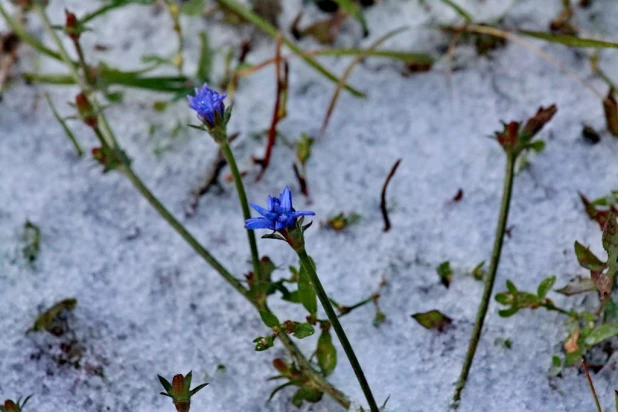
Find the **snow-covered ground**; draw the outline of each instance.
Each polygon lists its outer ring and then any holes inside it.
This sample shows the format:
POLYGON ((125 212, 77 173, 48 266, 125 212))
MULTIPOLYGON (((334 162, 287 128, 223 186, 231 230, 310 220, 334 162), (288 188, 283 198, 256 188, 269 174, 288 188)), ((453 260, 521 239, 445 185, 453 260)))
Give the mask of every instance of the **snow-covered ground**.
MULTIPOLYGON (((343 93, 325 137, 315 143, 307 171, 313 203, 303 200, 291 168, 294 151, 279 143, 264 179, 255 185, 251 155, 260 155, 264 145, 248 136, 269 126, 275 89, 272 67, 240 82, 230 129, 243 133, 234 146, 241 168, 250 171, 247 188, 250 199, 260 203, 289 184, 299 209, 311 208, 319 221, 343 211, 360 213, 364 220, 340 234, 315 225, 308 232, 308 246, 327 290, 342 303, 354 303, 375 290, 383 275, 388 281, 380 302, 388 320, 377 329, 370 324, 374 309, 367 305, 342 320, 380 404, 389 395, 388 411, 439 411, 447 409, 467 345, 483 284, 465 274, 491 253, 503 176, 504 156, 496 143, 486 138, 505 121, 527 119, 541 105, 558 104, 558 114, 541 134, 548 146, 516 180, 509 223, 513 235, 506 239, 495 291, 502 290, 507 278, 524 290, 533 290, 542 278, 556 273, 559 286, 580 272, 571 245, 577 239, 602 255, 599 227, 585 216, 576 191, 597 197, 618 188, 618 140, 603 132, 601 143, 589 145, 580 137, 583 123, 605 131, 601 100, 582 85, 524 47, 512 43, 488 57, 476 57, 470 47, 459 48, 450 79, 443 59, 429 72, 402 78, 395 63, 370 59, 355 70, 349 82, 368 93, 366 100, 343 93), (385 176, 397 158, 404 158, 389 188, 392 230, 383 234, 378 195, 385 176), (409 315, 437 308, 454 319, 454 326, 441 334, 423 329, 409 315), (448 259, 456 273, 449 290, 441 286, 434 267, 448 259), (461 187, 464 200, 454 204, 449 201, 461 187)), ((168 376, 193 369, 195 383, 210 382, 193 400, 194 411, 295 411, 288 400, 293 392, 284 389, 268 404, 273 357, 286 355, 279 345, 266 352, 255 352, 251 340, 267 332, 253 309, 184 243, 120 174, 103 174, 94 160, 78 159, 42 97, 47 90, 61 111, 68 115, 75 87, 42 87, 16 82, 4 93, 0 114, 0 397, 32 396, 27 411, 171 411, 170 399, 161 396, 156 373, 168 376), (24 334, 41 310, 68 296, 79 300, 71 323, 85 351, 83 363, 103 367, 104 379, 85 368, 60 367, 45 354, 46 338, 24 334), (23 226, 27 218, 41 227, 41 252, 33 265, 25 262, 21 254, 23 226)), ((200 240, 239 277, 250 268, 242 218, 232 183, 225 182, 225 194, 206 194, 193 218, 183 218, 192 191, 199 185, 217 153, 210 138, 191 129, 161 156, 152 153, 179 120, 186 124, 193 116, 182 102, 162 114, 149 109, 157 95, 127 91, 124 103, 108 108, 108 118, 143 179, 200 240), (154 138, 147 135, 152 123, 161 124, 154 138)), ((460 411, 593 411, 594 405, 584 376, 570 368, 560 380, 547 378, 552 354, 559 353, 564 331, 559 314, 524 311, 509 319, 499 318, 493 301, 460 411), (512 349, 493 343, 499 338, 512 340, 512 349)), ((144 54, 173 52, 176 42, 166 13, 153 14, 149 8, 131 6, 102 18, 84 38, 88 57, 135 69, 144 54), (111 46, 107 52, 93 51, 95 42, 111 46)), ((412 29, 388 41, 384 48, 433 52, 446 43, 433 24, 457 21, 451 10, 432 0, 427 10, 416 1, 386 0, 366 12, 372 36, 361 41, 355 22, 347 22, 338 46, 366 45, 397 26, 410 25, 412 29)), ((290 139, 317 132, 335 86, 296 59, 291 61, 289 111, 279 130, 290 139)), ((215 48, 236 43, 252 29, 235 29, 198 19, 185 19, 189 66, 195 65, 198 31, 207 30, 215 48)), ((542 30, 560 10, 561 1, 522 0, 509 14, 507 25, 542 30)), ((618 6, 609 0, 597 0, 591 9, 579 13, 578 22, 589 31, 617 41, 618 6)), ((590 70, 583 53, 560 46, 533 42, 586 79, 590 70)), ((339 346, 339 364, 330 381, 358 403, 365 399, 339 346)), ((613 360, 593 378, 604 408, 611 408, 618 381, 613 360)), ((496 17, 511 3, 505 0, 459 1, 480 20, 496 17)), ((297 262, 282 242, 259 240, 259 247, 283 269, 297 262)), ((78 12, 94 9, 99 1, 53 1, 49 9, 55 23, 62 23, 64 6, 78 12)), ((63 70, 24 47, 19 69, 63 70)), ((262 38, 248 60, 254 63, 269 57, 275 49, 271 39, 262 38)), ((618 53, 603 51, 601 63, 611 77, 618 80, 618 53)), ((300 318, 299 309, 273 299, 280 318, 300 318)), ((286 0, 281 27, 288 27, 301 2, 286 0)), ((350 59, 326 57, 321 62, 341 74, 350 59)), ((74 129, 86 149, 96 145, 90 131, 79 125, 74 129)), ((336 403, 328 399, 302 410, 339 411, 336 403)), ((582 301, 551 293, 556 302, 568 306, 582 301)), ((28 27, 41 37, 44 33, 34 14, 28 27)), ((316 345, 314 336, 300 343, 307 353, 316 345)), ((604 83, 590 77, 591 83, 606 94, 604 83)), ((301 44, 308 50, 316 46, 308 39, 301 44)))

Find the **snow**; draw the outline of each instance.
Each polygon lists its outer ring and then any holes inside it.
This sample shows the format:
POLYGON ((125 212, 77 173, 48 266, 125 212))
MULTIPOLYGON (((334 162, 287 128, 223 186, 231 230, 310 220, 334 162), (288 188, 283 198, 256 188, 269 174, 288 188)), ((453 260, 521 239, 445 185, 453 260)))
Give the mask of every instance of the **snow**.
MULTIPOLYGON (((240 82, 230 129, 243 133, 233 147, 242 169, 251 171, 246 179, 249 198, 259 203, 289 184, 298 208, 314 210, 320 222, 342 211, 359 213, 364 219, 341 234, 313 225, 306 241, 327 291, 341 302, 352 304, 375 291, 383 275, 388 281, 380 302, 388 321, 376 329, 371 324, 373 310, 369 305, 343 318, 343 324, 380 404, 389 396, 388 411, 434 411, 447 410, 468 342, 483 284, 466 275, 481 260, 489 260, 497 217, 505 159, 498 144, 486 138, 505 121, 527 119, 540 105, 558 104, 558 114, 541 134, 548 147, 516 178, 509 223, 514 229, 506 241, 494 292, 501 291, 509 278, 522 290, 534 290, 541 279, 556 273, 559 287, 580 271, 572 250, 576 239, 602 255, 598 225, 587 220, 576 191, 594 198, 616 189, 618 142, 605 131, 598 145, 589 145, 580 138, 583 123, 605 130, 601 101, 591 91, 526 48, 512 43, 487 57, 476 57, 470 47, 459 47, 450 78, 443 58, 431 72, 401 77, 396 64, 372 58, 357 67, 349 82, 369 93, 366 100, 342 93, 325 137, 315 143, 307 168, 312 204, 301 197, 292 169, 293 151, 281 143, 274 150, 272 163, 261 182, 253 183, 252 155, 261 155, 264 143, 247 137, 269 126, 276 78, 270 67, 240 82), (442 334, 421 328, 409 315, 437 308, 454 319, 454 326, 442 334), (396 159, 403 160, 388 190, 392 230, 383 234, 379 198, 382 182, 396 159), (448 290, 440 284, 434 268, 449 259, 456 275, 448 290), (460 203, 449 202, 460 187, 465 193, 460 203)), ((42 97, 48 91, 61 112, 68 115, 76 88, 32 86, 17 80, 5 93, 0 108, 0 166, 0 393, 5 399, 34 394, 26 409, 34 411, 169 411, 173 408, 155 376, 194 371, 194 383, 211 382, 192 401, 194 411, 292 411, 291 390, 282 391, 268 404, 272 358, 286 356, 280 345, 266 352, 254 352, 251 340, 268 332, 251 306, 193 252, 118 173, 102 174, 99 166, 89 158, 78 159, 42 97), (25 334, 41 311, 68 296, 79 300, 70 322, 85 351, 83 362, 103 367, 104 377, 54 362, 48 355, 36 356, 54 337, 25 334), (32 265, 21 256, 23 225, 27 218, 41 227, 41 251, 32 265)), ((216 147, 209 137, 191 129, 160 156, 152 152, 178 122, 193 121, 183 101, 162 114, 148 109, 154 100, 165 97, 126 90, 124 104, 111 106, 106 113, 141 178, 199 240, 240 278, 251 266, 236 193, 226 181, 224 194, 206 194, 193 218, 183 217, 191 196, 215 158, 216 147), (162 125, 152 139, 146 131, 151 123, 162 125)), ((493 302, 459 411, 592 411, 594 407, 585 377, 572 368, 560 379, 549 379, 547 372, 565 334, 560 315, 526 310, 509 319, 499 318, 493 302), (512 349, 493 343, 499 338, 513 340, 512 349)), ((173 53, 176 43, 167 14, 133 5, 104 17, 84 38, 87 55, 130 69, 138 66, 141 55, 173 53), (93 52, 95 42, 110 45, 108 52, 93 52)), ((434 28, 438 22, 456 22, 456 17, 446 6, 433 2, 385 0, 366 13, 372 35, 359 43, 365 46, 392 29, 408 24, 412 29, 388 41, 384 48, 433 52, 447 41, 434 28)), ((316 135, 335 86, 300 61, 291 59, 289 113, 279 130, 292 141, 305 132, 316 135)), ((185 19, 188 68, 196 66, 197 32, 207 30, 215 48, 238 43, 239 35, 256 37, 252 28, 236 29, 198 19, 185 19)), ((508 26, 543 30, 560 9, 559 0, 542 6, 532 0, 522 0, 508 13, 508 26)), ((532 41, 605 94, 605 85, 591 76, 583 52, 532 41)), ((578 13, 578 22, 591 32, 606 36, 618 16, 618 8, 597 0, 590 10, 578 13)), ((339 364, 330 381, 361 405, 365 399, 339 346, 339 364)), ((618 387, 614 360, 593 377, 603 408, 613 408, 613 390, 618 387)), ((296 264, 292 251, 279 241, 259 240, 260 251, 281 267, 276 276, 286 276, 287 265, 296 264)), ((458 2, 481 20, 498 16, 511 2, 464 0, 458 2)), ((62 22, 64 6, 78 12, 93 9, 98 1, 57 1, 48 8, 54 22, 62 22)), ((48 71, 63 70, 24 47, 19 69, 48 71)), ((249 59, 254 63, 273 55, 274 43, 264 36, 249 59)), ((359 28, 349 21, 337 45, 358 46, 359 28)), ((618 55, 603 50, 601 64, 612 78, 618 79, 618 55)), ((301 310, 273 299, 279 318, 299 319, 301 310)), ((75 123, 76 135, 86 149, 96 145, 90 130, 75 123)), ((301 1, 286 1, 281 27, 288 27, 301 1)), ((301 410, 334 411, 340 407, 327 398, 301 410)), ((343 73, 350 58, 320 60, 336 73, 343 73)), ((582 298, 565 299, 552 292, 551 298, 564 307, 582 303, 582 298)), ((43 28, 33 14, 28 27, 42 37, 43 28)), ((299 343, 308 354, 313 349, 317 335, 299 343)), ((301 43, 307 50, 317 47, 309 38, 301 43)))

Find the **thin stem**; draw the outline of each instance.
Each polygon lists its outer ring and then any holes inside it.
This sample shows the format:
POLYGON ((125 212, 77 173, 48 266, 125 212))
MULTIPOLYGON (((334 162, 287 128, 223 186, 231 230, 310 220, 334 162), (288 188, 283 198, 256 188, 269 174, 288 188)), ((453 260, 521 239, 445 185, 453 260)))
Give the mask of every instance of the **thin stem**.
POLYGON ((125 166, 121 169, 124 174, 151 205, 201 257, 223 276, 237 291, 250 300, 248 292, 242 284, 197 241, 188 231, 165 207, 144 184, 141 179, 137 176, 131 168, 125 166))
MULTIPOLYGON (((250 209, 241 175, 238 168, 236 161, 228 141, 226 137, 220 144, 220 147, 223 155, 227 162, 235 184, 242 210, 243 216, 245 220, 251 218, 250 209)), ((246 230, 250 247, 254 272, 258 279, 262 281, 259 261, 259 255, 254 230, 246 230)))
POLYGON ((305 249, 301 248, 296 251, 302 264, 309 276, 316 293, 336 333, 362 389, 372 412, 379 412, 379 409, 374 398, 369 385, 362 370, 361 366, 346 335, 335 311, 320 281, 313 264, 305 249))
POLYGON ((586 377, 589 384, 590 388, 595 404, 596 408, 598 412, 602 412, 602 408, 601 408, 599 400, 590 375, 585 361, 583 358, 581 363, 585 372, 586 377))
POLYGON ((502 246, 506 228, 514 178, 514 169, 517 155, 513 154, 507 154, 506 168, 503 191, 498 221, 489 270, 485 280, 484 289, 472 334, 460 376, 457 383, 453 399, 454 407, 458 404, 470 370, 480 338, 492 291, 499 264, 502 246))

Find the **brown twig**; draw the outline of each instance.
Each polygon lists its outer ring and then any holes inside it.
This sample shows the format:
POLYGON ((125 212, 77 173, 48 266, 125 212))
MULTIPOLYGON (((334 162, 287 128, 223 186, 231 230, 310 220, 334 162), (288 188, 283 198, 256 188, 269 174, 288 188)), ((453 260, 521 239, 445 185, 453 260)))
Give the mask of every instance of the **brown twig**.
POLYGON ((582 357, 582 361, 581 363, 583 368, 585 372, 586 377, 589 384, 592 395, 598 412, 602 412, 602 408, 601 408, 599 400, 597 396, 595 388, 588 370, 587 365, 584 359, 582 357))
POLYGON ((265 153, 262 158, 253 158, 254 163, 260 165, 261 169, 256 178, 256 181, 261 180, 270 162, 273 147, 275 143, 277 134, 277 126, 280 120, 284 118, 286 114, 286 100, 288 84, 288 77, 289 69, 287 61, 282 60, 281 55, 282 40, 280 35, 277 39, 275 63, 277 89, 276 92, 275 102, 271 124, 268 133, 268 138, 265 153))
MULTIPOLYGON (((221 188, 221 184, 219 178, 227 163, 220 148, 219 147, 214 161, 204 181, 192 194, 192 198, 188 209, 185 213, 186 217, 192 217, 197 210, 201 196, 207 194, 214 186, 221 188)), ((232 142, 239 136, 239 133, 235 133, 229 136, 229 141, 232 142)))
POLYGON ((307 182, 306 175, 301 173, 296 163, 293 163, 293 169, 296 177, 299 183, 301 193, 306 197, 309 198, 308 186, 307 182))
POLYGON ((384 183, 381 194, 381 209, 384 221, 384 232, 390 231, 391 226, 390 221, 388 216, 388 212, 386 202, 386 194, 387 188, 399 165, 402 159, 398 159, 394 164, 389 173, 384 183))

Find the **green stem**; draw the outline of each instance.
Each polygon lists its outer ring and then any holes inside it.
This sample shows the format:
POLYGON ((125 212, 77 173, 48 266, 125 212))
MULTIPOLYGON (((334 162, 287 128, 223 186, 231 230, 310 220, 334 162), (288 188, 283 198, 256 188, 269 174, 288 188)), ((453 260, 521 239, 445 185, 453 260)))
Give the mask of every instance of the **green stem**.
MULTIPOLYGON (((251 218, 250 209, 241 175, 238 168, 236 161, 228 141, 227 138, 222 140, 220 146, 222 153, 227 162, 235 184, 242 210, 243 216, 245 220, 251 218)), ((250 247, 254 272, 258 280, 262 280, 259 262, 259 255, 254 230, 246 230, 250 247)))
POLYGON ((313 287, 338 337, 346 355, 356 375, 358 381, 364 393, 370 408, 371 412, 380 412, 368 383, 357 358, 334 309, 320 281, 313 264, 304 247, 302 247, 296 250, 302 264, 310 278, 313 287))
POLYGON ((472 334, 461 372, 456 387, 453 399, 454 406, 457 406, 461 398, 461 393, 465 386, 467 379, 481 335, 484 322, 486 316, 497 271, 499 264, 502 246, 506 228, 514 178, 514 171, 517 155, 513 154, 507 154, 506 170, 502 197, 499 216, 489 270, 485 280, 484 289, 472 334))
POLYGON ((135 187, 146 199, 150 204, 176 231, 194 250, 200 256, 227 280, 237 291, 250 300, 248 292, 242 284, 220 263, 212 256, 164 206, 152 193, 130 167, 125 166, 121 169, 124 174, 131 182, 135 187))

